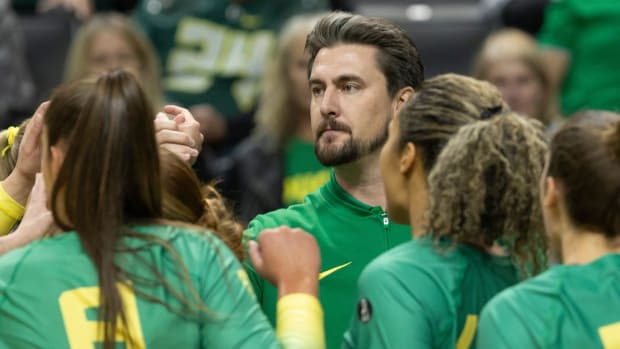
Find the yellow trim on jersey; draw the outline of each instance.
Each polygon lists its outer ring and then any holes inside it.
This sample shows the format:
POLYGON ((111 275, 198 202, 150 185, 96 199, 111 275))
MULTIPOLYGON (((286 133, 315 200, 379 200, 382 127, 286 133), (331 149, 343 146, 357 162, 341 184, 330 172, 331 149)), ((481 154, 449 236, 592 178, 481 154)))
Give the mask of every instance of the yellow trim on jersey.
POLYGON ((466 321, 462 332, 457 341, 455 349, 468 349, 471 345, 475 335, 476 331, 478 316, 476 315, 467 315, 466 321))

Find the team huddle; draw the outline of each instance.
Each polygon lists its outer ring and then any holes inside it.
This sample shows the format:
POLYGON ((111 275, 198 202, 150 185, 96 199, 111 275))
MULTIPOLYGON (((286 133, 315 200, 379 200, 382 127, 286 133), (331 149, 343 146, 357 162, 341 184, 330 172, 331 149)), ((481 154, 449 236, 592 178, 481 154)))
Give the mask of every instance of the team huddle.
POLYGON ((542 123, 511 110, 498 89, 490 83, 457 74, 442 74, 427 80, 417 47, 404 30, 386 20, 334 11, 318 19, 304 41, 311 98, 309 112, 317 160, 331 170, 326 183, 298 204, 253 217, 245 230, 230 217, 215 187, 203 188, 192 170, 187 146, 203 143, 196 120, 188 109, 168 105, 158 115, 136 74, 121 69, 60 86, 25 125, 5 131, 12 138, 2 153, 2 162, 19 153, 0 185, 0 275, 0 348, 13 348, 481 348, 620 348, 620 114, 590 110, 573 116, 551 136, 542 123))

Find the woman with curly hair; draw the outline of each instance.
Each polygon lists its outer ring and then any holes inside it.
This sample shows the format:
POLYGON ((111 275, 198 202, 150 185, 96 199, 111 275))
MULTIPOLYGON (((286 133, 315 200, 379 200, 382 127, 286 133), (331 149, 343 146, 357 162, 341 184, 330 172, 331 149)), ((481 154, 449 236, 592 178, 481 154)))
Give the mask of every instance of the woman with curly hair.
POLYGON ((382 149, 380 163, 386 193, 388 214, 396 222, 411 225, 413 240, 384 253, 367 266, 359 279, 357 315, 345 337, 345 348, 468 348, 474 339, 478 314, 487 301, 502 290, 517 283, 520 277, 542 270, 544 262, 537 251, 545 246, 537 185, 547 148, 542 124, 505 111, 505 105, 498 90, 488 83, 461 76, 448 74, 428 80, 391 123, 388 141, 382 149))
POLYGON ((620 348, 620 176, 620 115, 609 112, 591 111, 578 114, 556 133, 551 142, 549 159, 541 183, 541 197, 544 220, 552 251, 556 253, 564 265, 555 267, 536 277, 503 292, 489 302, 482 311, 477 346, 483 348, 620 348))

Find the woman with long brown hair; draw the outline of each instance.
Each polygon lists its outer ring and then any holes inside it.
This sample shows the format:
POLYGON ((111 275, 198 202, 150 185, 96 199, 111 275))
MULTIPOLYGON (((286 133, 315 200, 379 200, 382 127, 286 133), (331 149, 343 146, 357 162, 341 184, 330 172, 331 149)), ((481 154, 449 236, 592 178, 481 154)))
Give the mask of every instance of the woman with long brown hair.
MULTIPOLYGON (((151 104, 134 76, 124 70, 102 74, 96 81, 83 81, 63 86, 54 93, 44 119, 41 165, 48 191, 48 203, 56 223, 64 232, 11 252, 0 260, 0 347, 22 348, 37 347, 89 348, 99 345, 109 349, 121 343, 130 348, 280 347, 275 335, 252 295, 246 274, 232 253, 217 239, 200 228, 162 220, 160 161, 156 143, 151 104)), ((269 280, 280 286, 282 316, 279 323, 288 325, 279 334, 283 344, 288 347, 301 343, 309 347, 322 346, 321 308, 315 296, 320 260, 310 258, 305 268, 273 271, 271 256, 291 258, 292 248, 275 254, 272 247, 263 240, 259 251, 254 245, 253 259, 269 280)), ((305 238, 305 248, 318 250, 311 236, 297 231, 305 238)), ((287 233, 275 231, 268 235, 279 237, 273 241, 286 241, 287 233)))

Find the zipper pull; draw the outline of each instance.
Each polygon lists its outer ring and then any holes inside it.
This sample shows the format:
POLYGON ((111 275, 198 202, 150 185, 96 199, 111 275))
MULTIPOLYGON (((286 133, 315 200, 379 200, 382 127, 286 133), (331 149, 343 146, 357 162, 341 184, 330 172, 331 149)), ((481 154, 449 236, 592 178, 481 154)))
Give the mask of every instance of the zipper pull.
POLYGON ((382 212, 381 216, 383 220, 383 224, 385 229, 388 229, 389 225, 390 222, 386 212, 382 212))
POLYGON ((392 245, 390 237, 390 221, 386 212, 382 210, 381 212, 381 216, 383 224, 385 236, 386 250, 390 248, 391 248, 392 245))

